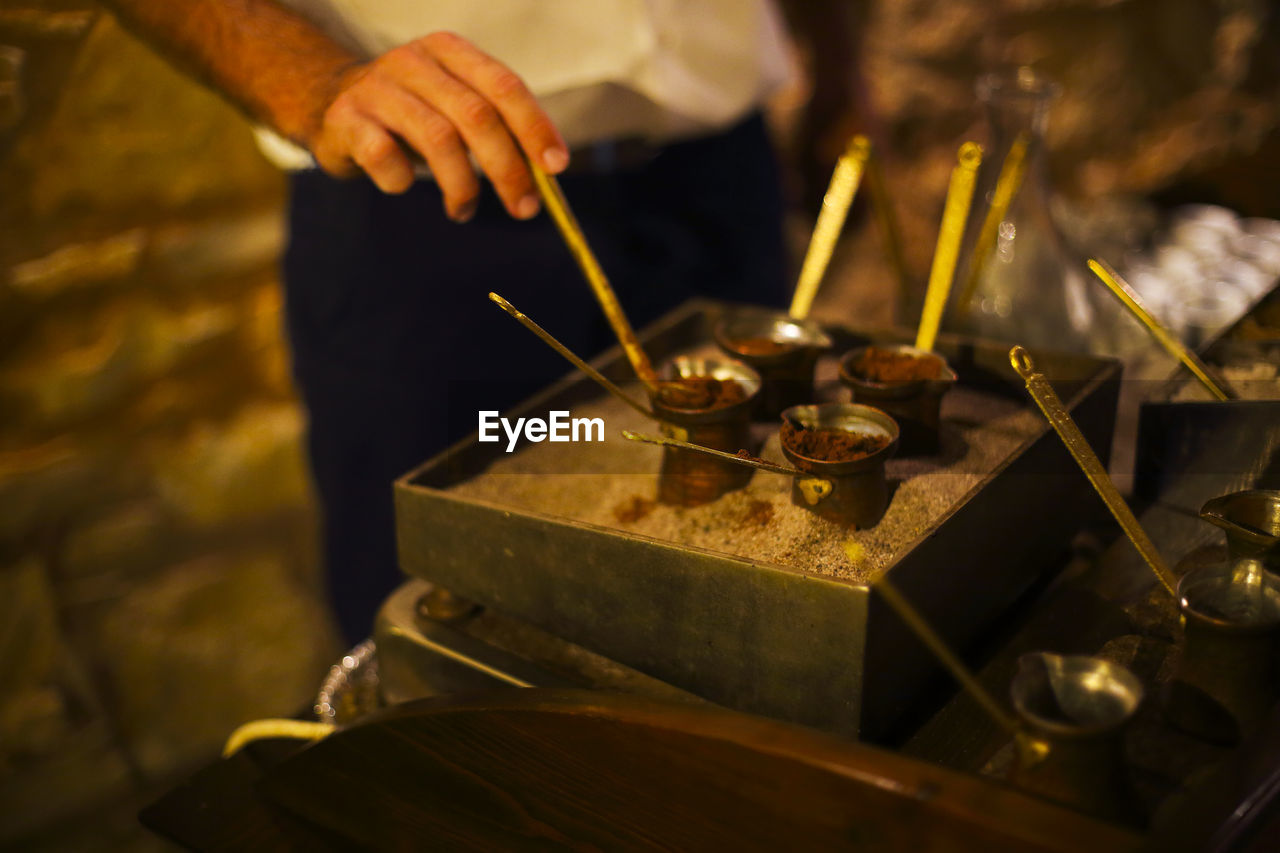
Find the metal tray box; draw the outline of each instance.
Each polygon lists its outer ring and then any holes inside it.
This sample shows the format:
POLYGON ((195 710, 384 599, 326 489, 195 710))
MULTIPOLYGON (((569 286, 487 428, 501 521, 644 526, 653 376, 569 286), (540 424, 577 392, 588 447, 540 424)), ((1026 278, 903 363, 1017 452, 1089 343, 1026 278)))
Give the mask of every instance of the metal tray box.
MULTIPOLYGON (((402 569, 721 705, 851 736, 883 740, 919 702, 939 673, 929 655, 869 587, 716 552, 456 496, 447 487, 484 470, 503 449, 469 439, 460 442, 395 483, 399 551, 402 569)), ((1100 503, 1056 436, 1046 426, 999 464, 994 472, 942 515, 887 569, 892 580, 953 646, 963 649, 990 627, 1039 576, 1061 565, 1065 548, 1084 517, 1095 518, 1100 503)), ((1108 457, 1121 371, 1117 361, 1033 351, 1037 364, 1050 380, 1101 458, 1108 457)), ((1009 363, 1006 344, 941 337, 938 346, 959 374, 961 382, 1030 401, 1009 363)), ((686 304, 641 335, 655 361, 706 342, 725 305, 700 301, 686 304)), ((585 378, 573 374, 518 408, 512 416, 566 409, 602 393, 585 378)), ((617 349, 595 363, 608 376, 622 380, 631 374, 617 349)), ((868 335, 833 328, 838 352, 869 341, 868 335)), ((874 336, 879 340, 907 338, 900 330, 874 336)))

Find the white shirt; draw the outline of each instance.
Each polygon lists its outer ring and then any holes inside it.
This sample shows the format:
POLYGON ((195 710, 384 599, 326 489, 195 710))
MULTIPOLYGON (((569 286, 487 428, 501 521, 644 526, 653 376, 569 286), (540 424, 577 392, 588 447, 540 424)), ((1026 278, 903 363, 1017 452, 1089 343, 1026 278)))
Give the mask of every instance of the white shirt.
MULTIPOLYGON (((534 93, 571 148, 603 140, 636 137, 659 143, 725 128, 748 113, 789 80, 792 72, 781 19, 771 0, 279 0, 307 17, 345 46, 371 58, 422 35, 441 30, 455 31, 514 70, 534 93)), ((264 130, 258 134, 268 157, 284 168, 302 168, 314 165, 305 151, 264 130)))

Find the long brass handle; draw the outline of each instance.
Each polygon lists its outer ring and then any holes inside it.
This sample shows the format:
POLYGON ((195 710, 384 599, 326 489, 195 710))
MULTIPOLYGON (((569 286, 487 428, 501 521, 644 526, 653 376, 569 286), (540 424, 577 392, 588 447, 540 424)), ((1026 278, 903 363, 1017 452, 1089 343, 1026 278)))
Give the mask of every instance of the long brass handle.
POLYGON ((623 430, 622 435, 629 440, 698 452, 762 471, 789 476, 802 477, 809 476, 800 470, 772 463, 753 457, 745 457, 696 444, 663 436, 655 436, 638 433, 628 430, 623 430))
POLYGON ((975 143, 966 141, 959 149, 957 163, 952 172, 915 345, 919 350, 932 351, 951 288, 976 180, 976 174, 982 160, 982 148, 975 143))
POLYGON ((1184 345, 1149 312, 1136 292, 1105 262, 1090 258, 1087 263, 1088 267, 1107 287, 1110 292, 1145 326, 1148 331, 1169 354, 1181 361, 1215 398, 1220 401, 1234 400, 1236 396, 1228 387, 1212 377, 1207 366, 1198 356, 1184 345))
POLYGON ((658 377, 628 320, 609 282, 592 251, 560 188, 558 181, 531 162, 529 166, 541 197, 572 255, 586 278, 637 376, 651 392, 657 389, 658 377))
POLYGON ((658 416, 635 400, 614 383, 606 378, 587 362, 578 356, 538 324, 517 309, 508 300, 490 291, 489 298, 511 316, 535 334, 577 368, 615 397, 648 418, 661 422, 658 416))
POLYGON ((806 318, 833 253, 839 235, 865 170, 871 148, 869 140, 864 135, 856 135, 850 142, 834 169, 803 263, 789 312, 791 317, 802 320, 806 318))
POLYGON ((1022 346, 1015 346, 1009 351, 1010 363, 1025 381, 1028 392, 1133 544, 1164 587, 1176 597, 1177 580, 1116 488, 1100 461, 1044 376, 1036 371, 1031 355, 1022 346))

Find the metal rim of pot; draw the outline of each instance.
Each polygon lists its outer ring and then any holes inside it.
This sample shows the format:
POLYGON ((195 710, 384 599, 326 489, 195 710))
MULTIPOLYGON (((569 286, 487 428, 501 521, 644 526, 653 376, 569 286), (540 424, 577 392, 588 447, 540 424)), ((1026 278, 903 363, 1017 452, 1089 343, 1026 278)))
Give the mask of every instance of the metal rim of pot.
POLYGON ((667 381, 687 379, 708 378, 737 381, 747 390, 744 399, 725 406, 706 409, 692 409, 673 406, 664 403, 658 393, 651 394, 651 404, 656 415, 665 420, 684 425, 693 425, 722 422, 749 412, 762 388, 762 381, 758 372, 748 364, 732 359, 684 355, 672 359, 660 369, 660 380, 667 381))
POLYGON ((1267 571, 1261 560, 1254 558, 1242 558, 1238 560, 1203 565, 1191 570, 1180 579, 1177 589, 1177 603, 1181 613, 1185 619, 1221 632, 1240 635, 1262 635, 1280 630, 1280 578, 1267 571), (1259 594, 1265 612, 1257 618, 1246 621, 1235 620, 1203 611, 1206 596, 1228 592, 1240 585, 1241 570, 1248 573, 1250 583, 1257 582, 1259 594))
POLYGON ((1271 539, 1280 542, 1280 490, 1252 489, 1222 495, 1208 500, 1202 507, 1199 514, 1203 520, 1227 530, 1228 536, 1246 536, 1253 544, 1263 547, 1262 540, 1271 539), (1255 504, 1260 511, 1258 515, 1268 527, 1264 527, 1242 520, 1240 511, 1229 512, 1228 507, 1241 504, 1255 504))
POLYGON ((943 356, 935 352, 924 350, 905 344, 872 344, 849 351, 839 360, 838 371, 840 380, 844 385, 869 398, 892 400, 909 398, 928 393, 942 394, 957 382, 958 376, 943 356), (939 376, 931 379, 919 379, 894 382, 879 382, 863 378, 852 369, 852 365, 866 352, 872 349, 936 360, 940 366, 939 376))
POLYGON ((740 311, 724 316, 713 329, 713 338, 719 347, 734 358, 769 367, 802 357, 801 354, 818 353, 829 349, 833 344, 832 339, 815 323, 806 319, 797 319, 780 312, 740 311), (734 344, 747 339, 765 339, 787 345, 787 348, 774 353, 758 354, 744 352, 734 344))
POLYGON ((881 409, 859 403, 824 403, 789 407, 782 414, 782 420, 814 429, 845 429, 850 424, 870 425, 872 429, 859 430, 863 432, 874 432, 885 436, 889 439, 882 448, 856 459, 836 462, 814 459, 796 452, 779 436, 782 453, 797 468, 819 476, 838 476, 861 472, 883 464, 896 450, 900 435, 897 421, 881 409))

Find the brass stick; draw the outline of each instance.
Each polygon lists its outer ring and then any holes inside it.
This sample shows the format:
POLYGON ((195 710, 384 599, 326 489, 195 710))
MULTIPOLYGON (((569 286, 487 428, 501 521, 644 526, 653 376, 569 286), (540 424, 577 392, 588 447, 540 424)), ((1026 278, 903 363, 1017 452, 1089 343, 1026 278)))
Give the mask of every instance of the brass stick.
POLYGON ((1136 292, 1105 262, 1089 258, 1087 266, 1108 288, 1113 295, 1142 323, 1161 346, 1171 355, 1181 361, 1215 398, 1220 401, 1235 399, 1236 395, 1226 386, 1212 377, 1207 366, 1196 354, 1184 345, 1157 320, 1147 309, 1136 292))
POLYGON ((518 310, 504 298, 490 291, 489 298, 511 316, 535 334, 576 367, 614 396, 643 415, 660 423, 660 419, 651 411, 632 398, 614 383, 606 378, 593 367, 570 350, 535 322, 518 310))
POLYGON ((628 440, 699 452, 767 472, 791 476, 807 476, 804 472, 755 458, 748 458, 703 446, 672 438, 642 434, 627 430, 622 430, 622 435, 628 440))
POLYGON ((869 195, 881 234, 882 248, 897 284, 899 292, 899 305, 905 305, 910 297, 911 285, 907 271, 900 232, 885 180, 880 160, 872 150, 867 162, 866 173, 869 195))
POLYGON ((1009 353, 1011 365, 1024 380, 1028 391, 1033 399, 1126 534, 1163 586, 1176 597, 1177 580, 1121 496, 1096 455, 1043 374, 1038 373, 1029 353, 1022 346, 1014 346, 1009 353))
POLYGON ((791 317, 801 321, 807 317, 834 250, 837 240, 862 177, 870 152, 870 141, 860 134, 853 137, 835 167, 805 256, 789 312, 791 317))
POLYGON ((956 305, 962 311, 969 310, 977 288, 980 276, 991 252, 997 243, 999 226, 1007 214, 1010 206, 1023 181, 1026 169, 1029 135, 1025 132, 1018 135, 1007 154, 1000 171, 990 205, 979 232, 970 263, 967 279, 956 305))
POLYGON ((641 346, 608 280, 591 250, 581 229, 566 201, 556 179, 531 162, 529 166, 545 207, 551 215, 572 255, 584 274, 637 376, 651 393, 657 388, 658 378, 647 355, 641 346))
POLYGON ((900 593, 883 573, 873 585, 902 620, 957 681, 992 718, 999 725, 1020 742, 1018 746, 1023 747, 1022 739, 1028 737, 1013 717, 1007 713, 1002 705, 988 692, 921 615, 900 593))
POLYGON ((966 141, 959 149, 956 166, 952 173, 931 270, 915 346, 921 350, 932 351, 952 284, 976 179, 976 173, 982 159, 982 148, 975 143, 966 141))

